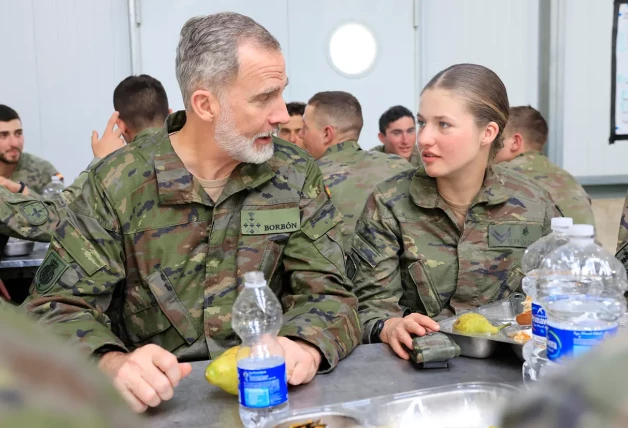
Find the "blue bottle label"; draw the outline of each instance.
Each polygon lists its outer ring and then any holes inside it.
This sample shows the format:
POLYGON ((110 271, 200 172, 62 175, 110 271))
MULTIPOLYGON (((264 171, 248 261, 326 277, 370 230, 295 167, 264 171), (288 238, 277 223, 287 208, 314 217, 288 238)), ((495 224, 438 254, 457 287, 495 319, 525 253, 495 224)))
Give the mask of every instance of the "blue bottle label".
POLYGON ((567 330, 556 327, 549 324, 547 336, 547 356, 549 360, 556 362, 565 358, 576 357, 586 352, 608 337, 615 334, 618 330, 617 327, 601 330, 567 330))
POLYGON ((252 408, 262 408, 273 407, 285 403, 288 399, 287 375, 286 370, 285 363, 274 367, 262 369, 249 370, 238 367, 239 391, 239 401, 241 406, 252 408))
POLYGON ((545 338, 547 335, 547 318, 546 313, 544 309, 540 304, 533 302, 532 305, 532 334, 538 337, 545 338))

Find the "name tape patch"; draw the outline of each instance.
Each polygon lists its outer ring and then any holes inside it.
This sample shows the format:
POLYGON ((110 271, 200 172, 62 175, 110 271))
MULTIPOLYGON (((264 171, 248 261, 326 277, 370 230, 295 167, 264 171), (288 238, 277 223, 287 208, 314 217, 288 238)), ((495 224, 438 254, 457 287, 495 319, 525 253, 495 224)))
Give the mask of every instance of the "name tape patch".
POLYGON ((293 232, 300 230, 300 210, 296 207, 294 208, 264 210, 243 210, 241 213, 241 231, 243 235, 259 235, 275 233, 293 232))

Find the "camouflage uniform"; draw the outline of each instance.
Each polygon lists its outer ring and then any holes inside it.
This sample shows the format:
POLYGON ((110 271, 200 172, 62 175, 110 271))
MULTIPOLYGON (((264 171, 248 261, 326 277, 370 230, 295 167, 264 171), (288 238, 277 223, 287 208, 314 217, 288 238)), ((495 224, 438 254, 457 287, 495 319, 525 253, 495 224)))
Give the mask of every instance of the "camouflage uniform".
POLYGON ((69 428, 90 427, 127 427, 131 428, 146 426, 139 417, 133 414, 114 389, 110 381, 82 356, 74 351, 67 349, 42 326, 34 323, 10 307, 0 305, 0 400, 0 427, 65 427, 69 428))
POLYGON ((618 238, 616 258, 621 261, 628 271, 628 193, 625 200, 625 201, 621 219, 620 224, 618 238))
POLYGON ((181 361, 214 358, 239 341, 231 326, 231 312, 244 272, 262 270, 272 289, 281 299, 285 312, 281 335, 305 340, 318 347, 324 357, 320 370, 330 370, 360 342, 360 329, 355 296, 350 291, 342 253, 341 217, 324 190, 321 172, 314 160, 293 144, 276 139, 274 157, 262 164, 241 164, 236 167, 216 204, 210 198, 173 150, 168 134, 181 130, 186 121, 185 111, 170 115, 161 131, 142 143, 124 147, 92 168, 81 194, 70 206, 74 218, 64 219, 55 232, 48 254, 36 275, 30 296, 24 304, 32 314, 49 317, 57 334, 78 339, 89 354, 103 347, 129 351, 149 343, 156 344, 177 355, 181 361))
MULTIPOLYGON (((67 205, 80 195, 83 185, 87 179, 89 169, 100 159, 96 159, 87 167, 71 185, 62 191, 61 198, 53 198, 46 200, 36 195, 25 195, 17 193, 12 193, 0 185, 0 234, 13 236, 18 238, 44 242, 49 242, 51 233, 55 230, 59 223, 59 219, 68 215, 67 205)), ((149 128, 137 134, 131 144, 138 144, 160 130, 160 128, 149 128)))
POLYGON ((533 389, 512 402, 499 426, 503 428, 593 428, 601 427, 608 428, 628 427, 628 413, 625 408, 628 397, 628 373, 625 368, 628 357, 628 336, 623 332, 611 339, 579 358, 562 367, 560 371, 541 380, 533 389))
POLYGON ((549 232, 551 218, 561 215, 546 192, 517 173, 495 166, 488 170, 483 186, 468 211, 463 230, 458 229, 455 215, 437 192, 435 179, 428 176, 422 167, 404 172, 376 186, 374 193, 369 197, 352 239, 352 250, 347 261, 347 273, 354 281, 354 290, 359 300, 359 311, 363 327, 363 339, 367 342, 376 320, 404 316, 414 311, 440 320, 456 311, 505 298, 519 288, 523 273, 519 266, 524 250, 531 244, 549 232))
POLYGON ((24 182, 33 196, 41 195, 44 189, 51 181, 51 177, 59 172, 51 163, 34 155, 22 152, 16 168, 9 179, 16 182, 20 181, 24 182))
POLYGON ((595 221, 590 199, 587 193, 571 174, 554 164, 544 155, 537 151, 529 151, 521 154, 511 161, 500 164, 501 166, 511 168, 524 175, 551 194, 554 201, 564 215, 573 218, 575 224, 590 224, 595 226, 595 221))
MULTIPOLYGON (((422 161, 420 153, 417 145, 415 144, 414 148, 413 148, 411 156, 409 160, 409 162, 412 166, 417 167, 422 166, 422 161)), ((385 151, 385 147, 383 144, 374 147, 369 150, 373 152, 388 153, 385 151)))
POLYGON ((356 141, 346 141, 329 148, 318 162, 323 175, 323 179, 331 194, 331 199, 335 207, 339 209, 343 216, 343 234, 345 238, 345 246, 348 251, 350 246, 349 239, 353 232, 356 223, 363 209, 367 199, 374 189, 376 184, 409 168, 408 162, 398 156, 362 150, 356 141))
MULTIPOLYGON (((81 194, 84 183, 88 180, 87 179, 89 170, 101 159, 95 157, 95 160, 89 165, 87 169, 80 174, 75 181, 62 192, 63 199, 68 205, 81 194)), ((141 142, 150 138, 154 134, 160 131, 162 128, 150 127, 138 133, 130 144, 136 145, 141 143, 141 142)))

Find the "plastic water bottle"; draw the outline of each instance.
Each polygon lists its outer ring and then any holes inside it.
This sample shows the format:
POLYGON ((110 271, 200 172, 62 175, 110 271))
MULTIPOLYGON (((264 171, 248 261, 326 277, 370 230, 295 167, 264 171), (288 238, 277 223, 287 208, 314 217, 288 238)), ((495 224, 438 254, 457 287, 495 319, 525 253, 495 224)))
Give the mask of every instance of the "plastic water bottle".
POLYGON ((47 184, 43 190, 42 196, 46 199, 51 199, 55 197, 55 195, 61 194, 65 187, 62 181, 63 177, 59 175, 55 175, 51 177, 51 182, 47 184))
POLYGON ((546 256, 569 241, 567 233, 573 222, 572 218, 560 217, 551 219, 551 233, 540 239, 527 248, 522 258, 522 270, 526 275, 522 282, 523 291, 532 299, 532 339, 523 346, 523 356, 525 361, 522 368, 523 379, 526 384, 530 381, 535 381, 539 379, 541 367, 545 364, 546 317, 545 312, 537 296, 537 281, 541 265, 546 256))
POLYGON ((595 346, 607 337, 616 333, 621 319, 626 309, 626 302, 623 295, 628 285, 626 281, 626 271, 621 262, 594 242, 594 230, 592 225, 573 225, 569 231, 569 242, 555 250, 545 258, 542 264, 542 272, 537 289, 540 300, 547 313, 547 330, 546 353, 549 362, 543 370, 551 369, 551 365, 578 356, 595 346))
POLYGON ((258 427, 270 418, 289 411, 286 367, 283 349, 277 340, 277 335, 283 324, 283 309, 277 297, 267 285, 262 272, 249 272, 244 275, 244 288, 237 298, 232 311, 232 327, 242 340, 242 344, 236 356, 239 384, 240 418, 245 427, 258 427))

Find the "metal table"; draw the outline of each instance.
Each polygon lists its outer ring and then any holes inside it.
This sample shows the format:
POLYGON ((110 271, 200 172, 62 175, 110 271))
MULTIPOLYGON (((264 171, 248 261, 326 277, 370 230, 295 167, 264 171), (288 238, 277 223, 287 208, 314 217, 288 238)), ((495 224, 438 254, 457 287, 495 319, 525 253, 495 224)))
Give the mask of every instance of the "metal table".
MULTIPOLYGON (((291 411, 397 393, 465 382, 497 382, 518 385, 522 382, 521 367, 522 363, 508 347, 493 357, 485 360, 460 357, 451 361, 449 369, 417 369, 409 362, 400 359, 394 355, 386 344, 360 346, 331 373, 317 376, 310 384, 293 388, 289 392, 291 411)), ((205 382, 204 372, 208 362, 193 362, 193 372, 177 386, 173 399, 148 412, 149 427, 241 427, 238 411, 238 399, 205 382)))
POLYGON ((3 257, 0 261, 0 269, 21 268, 38 268, 42 264, 48 249, 48 243, 36 242, 33 250, 29 255, 10 257, 3 257))

